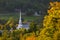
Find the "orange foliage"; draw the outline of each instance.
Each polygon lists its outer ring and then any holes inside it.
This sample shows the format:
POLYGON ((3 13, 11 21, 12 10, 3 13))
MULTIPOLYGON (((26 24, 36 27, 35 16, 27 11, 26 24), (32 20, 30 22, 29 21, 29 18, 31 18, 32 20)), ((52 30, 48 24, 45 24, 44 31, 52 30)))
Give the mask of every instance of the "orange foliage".
POLYGON ((25 39, 27 40, 36 40, 36 37, 34 36, 30 36, 25 39))

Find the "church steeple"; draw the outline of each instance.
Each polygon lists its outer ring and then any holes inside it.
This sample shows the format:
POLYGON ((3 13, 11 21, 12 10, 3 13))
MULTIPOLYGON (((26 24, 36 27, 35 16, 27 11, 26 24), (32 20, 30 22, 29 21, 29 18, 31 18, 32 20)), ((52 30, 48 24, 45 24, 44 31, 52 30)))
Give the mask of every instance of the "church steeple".
POLYGON ((21 14, 21 10, 20 9, 20 14, 19 23, 17 29, 22 28, 23 24, 22 26, 21 14))

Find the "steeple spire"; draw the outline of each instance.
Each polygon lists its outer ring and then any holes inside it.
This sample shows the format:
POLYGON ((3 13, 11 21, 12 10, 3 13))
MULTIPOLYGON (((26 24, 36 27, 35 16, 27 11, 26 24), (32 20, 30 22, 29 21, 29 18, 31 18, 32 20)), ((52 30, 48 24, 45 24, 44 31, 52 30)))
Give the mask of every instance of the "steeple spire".
POLYGON ((20 9, 20 14, 19 23, 17 29, 22 28, 22 24, 21 17, 21 11, 20 9))

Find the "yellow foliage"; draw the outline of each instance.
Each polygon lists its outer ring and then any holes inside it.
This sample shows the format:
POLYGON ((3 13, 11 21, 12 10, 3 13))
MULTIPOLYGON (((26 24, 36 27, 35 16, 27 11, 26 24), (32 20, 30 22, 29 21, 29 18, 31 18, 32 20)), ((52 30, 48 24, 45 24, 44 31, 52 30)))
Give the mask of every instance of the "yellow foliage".
POLYGON ((2 40, 7 40, 8 35, 7 34, 8 31, 6 30, 5 29, 2 35, 2 37, 3 35, 2 40))
POLYGON ((39 40, 60 40, 60 2, 50 2, 50 9, 47 11, 48 13, 49 14, 45 16, 43 22, 43 27, 45 27, 41 30, 40 34, 41 35, 36 38, 39 40))
MULTIPOLYGON (((3 32, 2 37, 0 37, 0 40, 13 40, 13 38, 19 37, 17 39, 19 38, 19 40, 60 40, 60 2, 50 2, 50 9, 47 11, 48 12, 48 15, 47 15, 44 17, 44 20, 43 20, 43 28, 40 29, 39 31, 36 31, 36 35, 35 34, 34 31, 33 31, 29 33, 27 33, 27 31, 30 31, 28 30, 26 31, 26 29, 22 28, 18 30, 13 30, 13 31, 11 31, 10 37, 8 38, 8 31, 6 30, 3 32), (13 32, 16 34, 13 34, 13 32), (38 35, 37 37, 36 35, 38 35), (14 35, 14 36, 11 35, 14 35), (39 31, 40 31, 40 32, 39 31), (16 32, 16 33, 15 33, 16 32), (25 32, 26 32, 26 33, 25 32), (25 33, 25 34, 24 33, 25 33), (15 37, 14 37, 15 36, 15 37)), ((13 18, 10 18, 7 23, 5 24, 5 26, 8 25, 11 27, 14 25, 14 21, 13 18)), ((30 27, 33 30, 34 26, 35 23, 34 22, 31 22, 30 27)), ((2 29, 3 25, 0 24, 0 29, 2 29)), ((15 26, 18 26, 18 24, 15 25, 15 26)))
POLYGON ((60 40, 60 30, 58 31, 56 31, 53 36, 54 40, 60 40))
POLYGON ((9 25, 9 24, 14 22, 13 17, 10 17, 6 24, 4 25, 9 25))
POLYGON ((0 25, 0 30, 2 30, 3 29, 3 25, 1 23, 0 25))

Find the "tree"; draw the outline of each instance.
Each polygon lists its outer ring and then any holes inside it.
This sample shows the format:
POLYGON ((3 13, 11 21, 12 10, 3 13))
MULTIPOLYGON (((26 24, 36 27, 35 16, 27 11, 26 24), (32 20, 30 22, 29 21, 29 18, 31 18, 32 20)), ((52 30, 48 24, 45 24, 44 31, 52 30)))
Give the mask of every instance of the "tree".
POLYGON ((27 13, 28 14, 32 14, 33 15, 35 11, 38 12, 41 10, 42 11, 44 11, 44 13, 42 12, 44 15, 46 11, 49 4, 50 0, 45 0, 47 1, 43 0, 0 0, 0 10, 2 11, 15 12, 15 9, 21 9, 22 11, 27 13), (29 10, 31 11, 28 11, 29 10))
POLYGON ((60 39, 60 2, 50 2, 50 9, 48 11, 48 15, 45 16, 43 22, 43 27, 45 27, 41 30, 40 35, 39 37, 38 35, 39 39, 40 40, 60 40, 59 37, 60 39))

